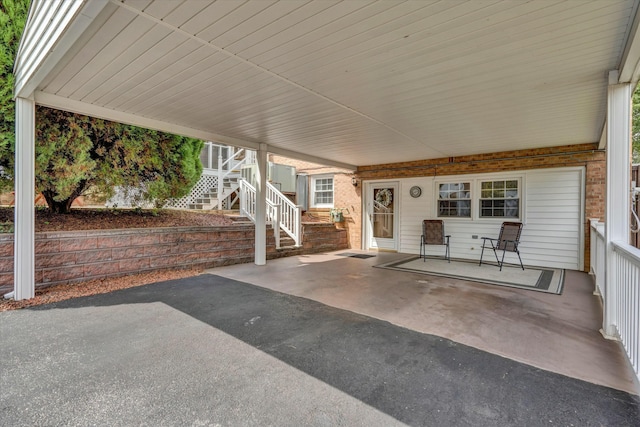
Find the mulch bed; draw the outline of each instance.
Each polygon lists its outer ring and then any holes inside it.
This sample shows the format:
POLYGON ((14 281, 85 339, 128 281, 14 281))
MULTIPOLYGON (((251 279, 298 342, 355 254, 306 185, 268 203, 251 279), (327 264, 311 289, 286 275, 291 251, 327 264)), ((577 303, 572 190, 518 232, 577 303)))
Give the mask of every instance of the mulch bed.
MULTIPOLYGON (((68 231, 106 229, 165 227, 190 226, 225 226, 234 224, 232 219, 221 214, 206 212, 198 212, 166 209, 158 210, 90 209, 74 209, 68 214, 59 214, 51 213, 47 208, 36 208, 35 219, 36 232, 57 231, 68 231)), ((0 224, 12 224, 14 217, 13 208, 0 208, 0 224)))
POLYGON ((201 270, 186 269, 182 270, 170 270, 144 273, 132 275, 99 279, 73 284, 63 284, 42 288, 36 289, 34 298, 26 300, 16 301, 12 299, 2 299, 0 294, 0 312, 20 309, 57 302, 74 298, 111 292, 116 290, 140 286, 148 284, 194 276, 202 273, 201 270))

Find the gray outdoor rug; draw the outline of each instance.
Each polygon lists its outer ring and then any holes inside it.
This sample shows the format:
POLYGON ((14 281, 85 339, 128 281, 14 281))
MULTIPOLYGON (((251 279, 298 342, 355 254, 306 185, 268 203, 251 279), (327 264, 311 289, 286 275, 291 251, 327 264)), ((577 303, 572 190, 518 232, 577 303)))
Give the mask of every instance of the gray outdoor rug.
POLYGON ((564 269, 533 267, 525 267, 524 271, 518 266, 504 265, 502 271, 494 264, 484 264, 480 267, 477 261, 454 259, 449 263, 443 259, 426 258, 426 261, 418 257, 412 257, 407 259, 379 265, 377 267, 446 277, 495 285, 511 287, 555 294, 562 294, 564 279, 564 269))

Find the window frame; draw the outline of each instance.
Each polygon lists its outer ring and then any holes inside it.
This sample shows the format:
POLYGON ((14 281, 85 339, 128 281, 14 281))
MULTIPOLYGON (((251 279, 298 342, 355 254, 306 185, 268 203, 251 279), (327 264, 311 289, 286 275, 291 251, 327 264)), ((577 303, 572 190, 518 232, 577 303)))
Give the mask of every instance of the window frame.
MULTIPOLYGON (((469 178, 455 179, 453 176, 452 179, 440 180, 435 181, 435 187, 434 192, 436 196, 435 201, 435 210, 436 218, 450 220, 454 219, 457 220, 472 220, 474 211, 474 180, 469 178), (454 216, 440 215, 440 201, 465 201, 469 201, 469 216, 454 216), (468 191, 464 188, 461 190, 457 190, 457 192, 466 191, 469 193, 469 197, 465 198, 441 199, 441 192, 440 185, 458 185, 460 184, 464 185, 468 183, 468 191)), ((454 191, 450 188, 444 191, 454 191)))
POLYGON ((324 174, 320 175, 310 175, 310 187, 309 196, 310 200, 309 206, 312 208, 333 208, 335 203, 335 183, 336 183, 334 174, 324 174), (316 189, 316 182, 325 179, 331 179, 331 203, 316 203, 316 194, 322 192, 327 192, 330 190, 318 191, 316 189))
MULTIPOLYGON (((516 221, 523 221, 523 202, 524 198, 523 189, 523 178, 520 176, 515 176, 492 176, 477 178, 476 193, 477 207, 474 212, 475 216, 478 220, 494 220, 507 221, 511 220, 516 221), (483 208, 481 203, 485 200, 508 200, 511 199, 518 199, 518 211, 516 216, 484 216, 482 213, 483 208), (483 187, 482 189, 483 183, 489 182, 494 183, 498 181, 503 181, 505 185, 504 189, 507 190, 506 186, 508 181, 515 181, 517 185, 517 197, 515 198, 504 197, 500 198, 493 197, 489 198, 482 198, 483 187)), ((502 208, 507 210, 506 206, 502 208)))
POLYGON ((512 173, 497 172, 495 173, 460 175, 445 175, 435 178, 432 182, 431 210, 433 213, 433 218, 441 219, 447 221, 498 222, 502 222, 511 220, 516 221, 525 222, 526 214, 526 173, 516 174, 512 173), (481 208, 482 182, 517 181, 519 205, 517 217, 500 217, 496 216, 488 217, 482 217, 480 210, 481 208), (466 217, 456 216, 440 216, 440 184, 459 184, 462 183, 471 183, 470 200, 471 215, 466 217))

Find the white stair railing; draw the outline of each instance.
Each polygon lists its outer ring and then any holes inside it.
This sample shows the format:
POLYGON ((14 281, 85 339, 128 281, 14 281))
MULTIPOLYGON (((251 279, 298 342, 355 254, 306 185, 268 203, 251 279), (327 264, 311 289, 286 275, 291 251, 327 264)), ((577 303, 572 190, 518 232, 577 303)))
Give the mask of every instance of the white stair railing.
MULTIPOLYGON (((276 244, 279 248, 279 239, 280 229, 284 230, 286 234, 292 238, 296 247, 301 246, 302 240, 301 215, 301 208, 292 202, 271 184, 267 182, 267 192, 266 196, 267 200, 266 219, 274 225, 274 232, 276 236, 276 244)), ((241 215, 250 218, 255 224, 256 189, 244 179, 240 179, 240 211, 241 215)))
POLYGON ((232 147, 218 146, 218 167, 217 172, 218 176, 217 189, 217 201, 213 209, 221 209, 223 205, 223 201, 230 196, 238 189, 238 185, 230 187, 228 192, 225 193, 224 181, 231 174, 232 174, 248 160, 250 156, 246 155, 241 160, 235 160, 246 150, 240 149, 231 154, 232 147), (223 162, 223 149, 227 149, 227 160, 223 162))
POLYGON ((256 210, 256 189, 248 182, 244 179, 240 179, 240 215, 248 218, 255 223, 256 210))
POLYGON ((294 241, 296 247, 301 246, 302 231, 301 230, 301 208, 292 202, 274 186, 267 181, 267 200, 274 205, 279 206, 280 218, 279 225, 294 241))

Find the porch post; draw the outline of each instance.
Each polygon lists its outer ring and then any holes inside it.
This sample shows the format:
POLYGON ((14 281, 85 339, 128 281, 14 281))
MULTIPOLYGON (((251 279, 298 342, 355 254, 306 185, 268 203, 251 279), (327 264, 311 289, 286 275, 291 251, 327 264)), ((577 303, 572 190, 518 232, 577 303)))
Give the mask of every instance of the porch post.
POLYGON ((223 158, 222 153, 223 147, 219 145, 217 147, 218 152, 217 161, 217 183, 216 198, 217 202, 216 205, 216 209, 222 210, 223 190, 224 192, 223 179, 223 169, 222 171, 223 158))
POLYGON ((618 272, 615 266, 614 250, 612 242, 617 241, 628 243, 629 229, 630 165, 631 111, 631 98, 632 88, 630 83, 619 83, 619 72, 615 70, 609 72, 607 124, 606 173, 605 239, 606 250, 605 263, 605 299, 603 321, 603 335, 608 338, 616 338, 616 324, 618 316, 617 310, 618 272))
POLYGON ((266 189, 267 167, 267 144, 260 144, 257 154, 257 162, 256 193, 255 222, 255 265, 266 265, 266 189))
POLYGON ((15 101, 16 108, 15 123, 15 171, 14 175, 15 183, 14 234, 14 289, 13 296, 15 300, 29 299, 35 297, 35 234, 34 201, 35 175, 34 170, 35 154, 35 102, 31 99, 17 97, 15 101))

